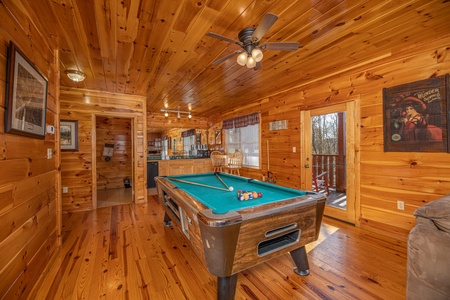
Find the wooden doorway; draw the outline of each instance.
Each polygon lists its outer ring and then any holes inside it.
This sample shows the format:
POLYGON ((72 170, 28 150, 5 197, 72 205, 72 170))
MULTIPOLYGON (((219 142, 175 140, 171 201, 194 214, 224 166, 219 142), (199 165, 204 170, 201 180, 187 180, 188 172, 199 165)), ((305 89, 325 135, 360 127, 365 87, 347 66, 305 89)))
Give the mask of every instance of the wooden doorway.
POLYGON ((92 120, 93 126, 92 130, 93 134, 92 150, 93 162, 93 199, 94 207, 109 206, 131 203, 135 201, 135 172, 136 168, 135 151, 135 133, 134 131, 136 119, 134 116, 126 114, 113 114, 104 113, 100 114, 92 114, 92 120))
MULTIPOLYGON (((329 198, 325 210, 325 215, 344 221, 355 224, 359 201, 359 179, 359 158, 357 149, 359 149, 359 133, 357 127, 359 100, 301 112, 302 133, 301 146, 302 176, 302 189, 309 190, 315 190, 313 183, 316 176, 323 174, 318 180, 329 188, 329 198), (318 131, 326 133, 326 137, 320 137, 334 145, 326 148, 335 150, 328 150, 316 149, 326 145, 319 146, 313 137, 318 131), (320 128, 328 122, 334 122, 336 130, 320 128)), ((326 193, 327 189, 323 188, 318 191, 326 193)))

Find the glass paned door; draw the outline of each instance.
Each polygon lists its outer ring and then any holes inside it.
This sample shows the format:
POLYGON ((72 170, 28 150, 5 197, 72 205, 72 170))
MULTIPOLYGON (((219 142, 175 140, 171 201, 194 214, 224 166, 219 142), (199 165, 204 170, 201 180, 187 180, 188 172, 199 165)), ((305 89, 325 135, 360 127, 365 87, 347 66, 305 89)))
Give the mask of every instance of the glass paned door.
POLYGON ((351 223, 355 223, 355 210, 356 180, 357 176, 355 158, 355 142, 356 138, 355 105, 354 101, 346 103, 302 112, 302 151, 301 155, 302 167, 302 189, 317 191, 327 195, 327 203, 324 214, 351 223))

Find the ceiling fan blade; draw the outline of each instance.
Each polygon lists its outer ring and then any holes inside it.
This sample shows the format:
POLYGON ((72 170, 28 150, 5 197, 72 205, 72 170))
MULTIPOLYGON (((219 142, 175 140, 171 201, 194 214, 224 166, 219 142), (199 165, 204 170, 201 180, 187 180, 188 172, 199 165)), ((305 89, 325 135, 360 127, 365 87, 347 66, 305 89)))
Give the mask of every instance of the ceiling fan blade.
POLYGON ((253 68, 255 71, 261 69, 262 67, 262 63, 261 62, 257 62, 255 67, 253 68))
POLYGON ((237 51, 236 51, 225 56, 213 62, 212 64, 215 65, 219 64, 228 59, 234 56, 243 52, 243 50, 239 50, 237 51))
POLYGON ((277 20, 278 16, 274 14, 270 13, 266 13, 262 20, 256 28, 252 35, 252 42, 256 43, 261 40, 261 39, 272 26, 277 20))
POLYGON ((207 32, 206 35, 211 37, 226 41, 236 44, 241 46, 243 44, 240 42, 227 37, 211 32, 207 32))
POLYGON ((289 51, 294 51, 298 49, 300 45, 298 42, 266 42, 258 47, 264 50, 270 50, 289 51))

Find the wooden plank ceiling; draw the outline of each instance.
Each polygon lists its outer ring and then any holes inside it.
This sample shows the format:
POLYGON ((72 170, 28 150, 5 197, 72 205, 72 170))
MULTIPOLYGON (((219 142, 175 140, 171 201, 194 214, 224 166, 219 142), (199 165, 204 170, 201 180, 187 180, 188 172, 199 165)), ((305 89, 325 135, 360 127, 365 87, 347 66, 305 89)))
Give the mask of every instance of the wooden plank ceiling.
POLYGON ((365 64, 386 58, 396 52, 407 51, 419 44, 450 34, 450 1, 415 0, 403 1, 377 0, 362 1, 340 0, 297 0, 128 0, 1 0, 10 11, 27 15, 32 21, 23 27, 34 27, 46 33, 51 46, 60 48, 60 70, 79 69, 88 75, 83 83, 73 83, 62 73, 61 86, 85 88, 111 92, 147 96, 147 112, 159 112, 161 108, 191 110, 194 116, 205 117, 228 111, 233 107, 262 99, 277 92, 317 80, 365 64), (294 52, 266 50, 262 62, 263 68, 257 71, 238 65, 235 56, 218 65, 211 65, 213 61, 240 49, 238 45, 205 36, 209 31, 235 39, 242 28, 256 27, 267 12, 275 13, 279 18, 263 38, 261 42, 300 42, 300 49, 294 52))

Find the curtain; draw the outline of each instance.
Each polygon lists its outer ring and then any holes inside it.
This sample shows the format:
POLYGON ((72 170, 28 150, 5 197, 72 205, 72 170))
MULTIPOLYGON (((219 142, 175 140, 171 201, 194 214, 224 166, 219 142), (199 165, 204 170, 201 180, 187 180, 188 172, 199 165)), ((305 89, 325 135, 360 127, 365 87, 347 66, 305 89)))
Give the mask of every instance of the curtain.
POLYGON ((228 129, 246 127, 246 126, 258 124, 260 121, 260 117, 259 113, 252 113, 252 114, 241 116, 235 118, 224 120, 222 125, 222 129, 228 129))
POLYGON ((191 129, 181 132, 181 136, 183 137, 187 137, 195 135, 195 129, 191 129))
POLYGON ((234 128, 234 119, 226 119, 228 120, 224 120, 222 125, 222 129, 230 129, 234 128))

